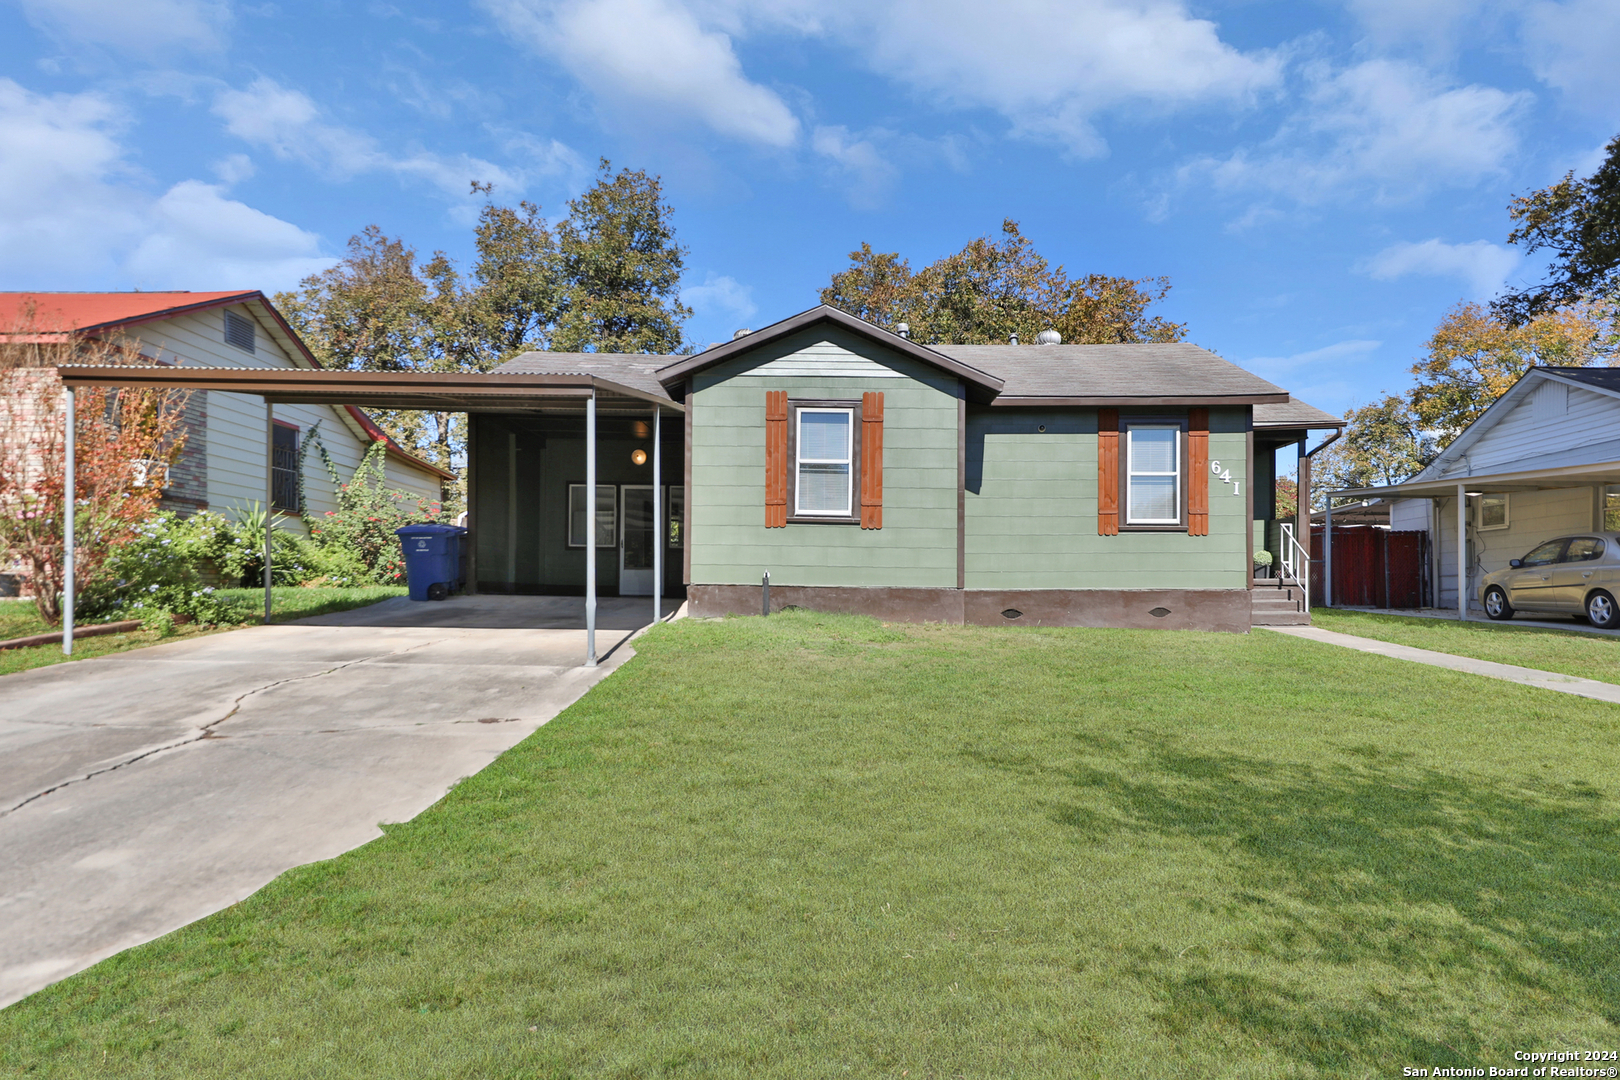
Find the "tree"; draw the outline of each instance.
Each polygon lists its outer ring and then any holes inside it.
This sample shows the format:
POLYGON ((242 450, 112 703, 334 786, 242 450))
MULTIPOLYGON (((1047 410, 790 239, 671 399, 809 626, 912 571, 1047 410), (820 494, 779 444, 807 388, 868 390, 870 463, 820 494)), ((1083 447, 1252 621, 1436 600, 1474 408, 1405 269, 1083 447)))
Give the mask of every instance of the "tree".
POLYGON ((1535 317, 1525 324, 1514 326, 1477 303, 1459 303, 1447 313, 1427 342, 1427 355, 1410 368, 1417 381, 1408 394, 1409 403, 1424 428, 1431 431, 1442 449, 1528 370, 1531 365, 1580 366, 1613 362, 1620 355, 1615 304, 1582 303, 1535 317))
POLYGON ((1508 211, 1516 226, 1509 236, 1509 243, 1522 245, 1527 254, 1547 249, 1556 255, 1548 278, 1539 285, 1499 297, 1491 306, 1496 316, 1514 328, 1590 298, 1620 292, 1620 135, 1607 145, 1605 160, 1591 177, 1576 181, 1572 170, 1554 185, 1511 200, 1508 211))
POLYGON ((623 353, 672 353, 682 351, 682 325, 692 312, 678 300, 686 249, 675 241, 671 207, 663 200, 660 180, 639 170, 623 170, 612 176, 609 160, 603 158, 596 184, 569 203, 570 215, 557 229, 564 297, 553 347, 562 351, 593 351, 623 353))
MULTIPOLYGON (((46 623, 60 623, 65 580, 65 393, 55 367, 67 363, 109 365, 142 362, 138 348, 111 341, 41 333, 24 324, 0 335, 0 565, 17 562, 26 572, 37 610, 46 623)), ((88 387, 76 391, 75 460, 75 589, 82 597, 98 584, 108 558, 158 506, 163 484, 158 480, 177 459, 186 439, 181 423, 187 396, 186 392, 88 387)))
MULTIPOLYGON (((1350 410, 1345 416, 1347 426, 1341 439, 1324 449, 1315 462, 1313 489, 1322 493, 1332 489, 1383 486, 1402 482, 1429 464, 1438 452, 1435 442, 1423 429, 1422 422, 1407 401, 1396 395, 1386 394, 1381 401, 1350 410)), ((1323 506, 1323 498, 1312 497, 1313 507, 1323 506)))
POLYGON ((878 253, 865 243, 850 255, 851 266, 833 275, 820 301, 890 330, 905 321, 914 339, 927 343, 976 344, 1005 343, 1014 334, 1030 343, 1042 329, 1056 329, 1067 343, 1180 341, 1186 328, 1146 311, 1166 296, 1170 287, 1166 278, 1132 279, 1093 274, 1072 280, 1061 266, 1054 268, 1021 233, 1017 222, 1004 220, 999 244, 984 236, 970 241, 963 249, 915 272, 898 253, 878 253))
MULTIPOLYGON (((681 325, 692 313, 677 300, 685 250, 677 243, 658 179, 638 170, 614 173, 604 158, 596 183, 570 205, 570 216, 553 232, 539 206, 524 200, 516 208, 485 204, 473 234, 476 258, 469 278, 441 251, 419 263, 416 250, 372 225, 349 240, 346 256, 338 265, 303 280, 298 291, 278 294, 273 300, 325 366, 349 370, 484 371, 523 351, 677 352, 682 348, 681 325)), ((403 444, 449 469, 464 455, 465 424, 458 414, 386 409, 377 417, 403 444)), ((474 182, 473 190, 487 194, 490 186, 474 182)))

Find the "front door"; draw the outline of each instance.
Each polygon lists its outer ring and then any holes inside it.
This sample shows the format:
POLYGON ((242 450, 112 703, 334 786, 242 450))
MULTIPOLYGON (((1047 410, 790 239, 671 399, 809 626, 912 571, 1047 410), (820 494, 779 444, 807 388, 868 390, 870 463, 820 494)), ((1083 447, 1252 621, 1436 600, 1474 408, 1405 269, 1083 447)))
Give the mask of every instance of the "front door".
POLYGON ((1510 605, 1527 610, 1551 610, 1555 608, 1553 582, 1553 573, 1568 541, 1566 537, 1540 544, 1524 557, 1519 568, 1506 581, 1510 605))
POLYGON ((637 486, 627 485, 622 488, 622 522, 620 554, 619 594, 627 596, 649 596, 653 594, 654 578, 654 489, 650 486, 637 486))

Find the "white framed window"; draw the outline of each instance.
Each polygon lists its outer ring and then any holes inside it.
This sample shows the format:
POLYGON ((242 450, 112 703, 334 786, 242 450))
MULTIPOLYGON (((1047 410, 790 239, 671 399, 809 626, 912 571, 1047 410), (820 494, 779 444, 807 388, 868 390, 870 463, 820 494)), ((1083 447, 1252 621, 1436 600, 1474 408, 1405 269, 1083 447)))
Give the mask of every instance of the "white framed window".
POLYGON ((852 515, 852 480, 854 409, 850 407, 798 407, 796 416, 795 515, 810 517, 848 517, 852 515))
POLYGON ((1479 496, 1477 503, 1477 528, 1482 531, 1509 528, 1509 497, 1507 493, 1486 493, 1479 496))
POLYGON ((1178 525, 1181 521, 1181 428, 1179 424, 1133 424, 1126 427, 1127 491, 1127 523, 1139 525, 1178 525))
MULTIPOLYGON (((613 548, 617 546, 618 508, 616 485, 599 483, 596 488, 596 519, 595 540, 597 548, 613 548)), ((586 484, 568 484, 569 522, 567 546, 571 548, 584 548, 587 528, 586 484)))

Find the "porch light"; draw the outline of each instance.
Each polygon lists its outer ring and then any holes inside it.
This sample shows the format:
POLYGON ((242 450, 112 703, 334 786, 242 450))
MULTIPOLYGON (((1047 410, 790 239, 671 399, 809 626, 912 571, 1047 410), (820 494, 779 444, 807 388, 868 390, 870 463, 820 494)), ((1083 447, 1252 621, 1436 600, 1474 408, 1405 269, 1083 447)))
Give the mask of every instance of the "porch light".
POLYGON ((631 457, 632 463, 638 466, 644 465, 647 462, 648 456, 645 450, 638 448, 632 452, 631 457))

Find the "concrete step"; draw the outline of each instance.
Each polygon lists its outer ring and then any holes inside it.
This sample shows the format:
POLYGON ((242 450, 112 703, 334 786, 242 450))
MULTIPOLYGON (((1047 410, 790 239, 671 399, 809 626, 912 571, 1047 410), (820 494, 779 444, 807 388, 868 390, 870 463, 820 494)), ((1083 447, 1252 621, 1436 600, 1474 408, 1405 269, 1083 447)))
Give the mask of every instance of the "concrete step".
POLYGON ((1255 626, 1278 626, 1307 625, 1311 624, 1310 616, 1305 612, 1296 610, 1292 611, 1265 611, 1257 610, 1252 614, 1251 623, 1255 626))

